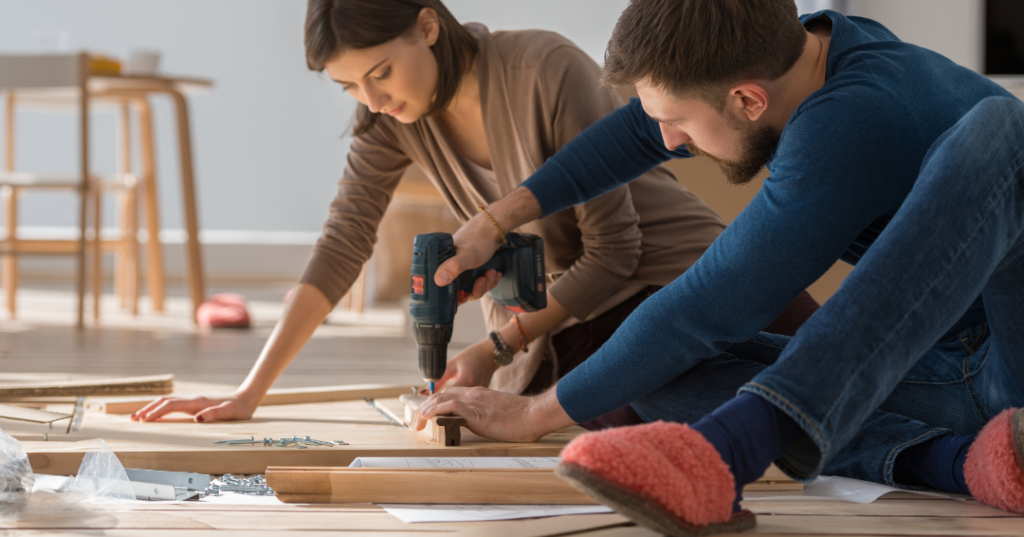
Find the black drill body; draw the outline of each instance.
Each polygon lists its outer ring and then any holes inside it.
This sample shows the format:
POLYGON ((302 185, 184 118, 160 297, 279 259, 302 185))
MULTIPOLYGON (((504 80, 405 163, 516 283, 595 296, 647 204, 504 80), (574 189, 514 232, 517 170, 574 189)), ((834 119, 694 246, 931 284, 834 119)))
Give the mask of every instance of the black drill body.
POLYGON ((447 348, 452 336, 453 323, 458 303, 459 294, 471 292, 474 282, 488 270, 493 269, 503 274, 498 285, 488 293, 498 304, 517 312, 537 311, 546 307, 546 287, 543 239, 535 235, 508 233, 507 242, 498 249, 493 258, 481 267, 463 272, 449 285, 440 287, 435 284, 434 276, 441 263, 454 256, 455 252, 452 236, 447 233, 429 233, 416 236, 414 241, 411 272, 411 297, 410 312, 414 332, 419 348, 419 367, 425 380, 432 383, 440 380, 446 370, 447 348))

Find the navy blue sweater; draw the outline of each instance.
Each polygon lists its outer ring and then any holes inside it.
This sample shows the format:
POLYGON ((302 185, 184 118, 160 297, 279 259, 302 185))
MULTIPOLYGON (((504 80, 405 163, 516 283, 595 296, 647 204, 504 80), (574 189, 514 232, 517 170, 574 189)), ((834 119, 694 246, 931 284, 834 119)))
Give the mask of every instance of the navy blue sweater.
MULTIPOLYGON (((800 292, 820 277, 838 258, 854 265, 876 239, 912 189, 925 154, 933 142, 981 99, 991 96, 1012 96, 998 85, 932 51, 902 42, 883 26, 870 20, 827 11, 802 17, 803 21, 827 15, 833 22, 824 86, 801 103, 786 123, 776 152, 768 166, 770 177, 753 200, 692 268, 645 302, 623 324, 605 346, 560 381, 557 388, 558 401, 576 422, 587 421, 649 394, 703 359, 721 354, 729 345, 747 339, 771 322, 800 292)), ((574 138, 523 184, 537 197, 544 216, 589 199, 631 181, 665 160, 690 157, 684 147, 670 152, 664 146, 658 124, 647 115, 636 98, 574 138)), ((983 321, 985 312, 979 299, 957 326, 983 321)))

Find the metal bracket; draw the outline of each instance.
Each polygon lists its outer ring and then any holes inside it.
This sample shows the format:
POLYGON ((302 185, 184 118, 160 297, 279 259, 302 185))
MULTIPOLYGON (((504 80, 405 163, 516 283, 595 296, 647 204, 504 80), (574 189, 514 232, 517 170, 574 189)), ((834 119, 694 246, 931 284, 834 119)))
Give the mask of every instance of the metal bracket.
POLYGON ((82 422, 84 417, 85 405, 84 407, 85 396, 77 396, 75 403, 74 411, 69 422, 66 434, 69 434, 73 432, 78 432, 81 428, 82 422))
POLYGON ((208 487, 211 481, 211 476, 207 474, 136 469, 131 469, 125 468, 129 481, 163 485, 195 491, 203 491, 208 487))

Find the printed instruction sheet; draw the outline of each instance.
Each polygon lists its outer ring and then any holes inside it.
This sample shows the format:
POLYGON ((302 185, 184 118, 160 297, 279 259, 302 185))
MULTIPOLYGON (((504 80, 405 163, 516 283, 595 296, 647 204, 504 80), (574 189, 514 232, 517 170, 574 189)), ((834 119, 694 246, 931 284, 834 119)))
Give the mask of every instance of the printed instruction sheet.
POLYGON ((529 468, 554 469, 560 460, 558 457, 358 457, 348 466, 353 467, 382 468, 468 468, 482 469, 499 468, 529 468))

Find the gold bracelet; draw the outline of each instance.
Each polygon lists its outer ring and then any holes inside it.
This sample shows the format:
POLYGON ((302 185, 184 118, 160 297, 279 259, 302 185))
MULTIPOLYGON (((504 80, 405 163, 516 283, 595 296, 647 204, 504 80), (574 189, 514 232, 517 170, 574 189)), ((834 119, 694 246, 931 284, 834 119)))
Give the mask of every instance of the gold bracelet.
POLYGON ((500 236, 501 240, 501 244, 504 244, 508 241, 505 234, 501 227, 493 216, 485 210, 483 205, 477 207, 478 211, 484 214, 492 223, 496 228, 500 236))

